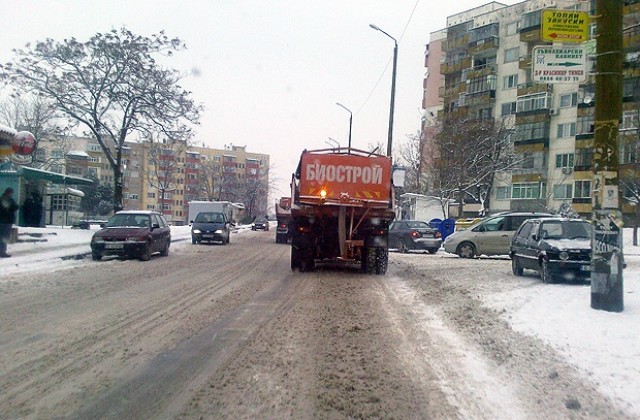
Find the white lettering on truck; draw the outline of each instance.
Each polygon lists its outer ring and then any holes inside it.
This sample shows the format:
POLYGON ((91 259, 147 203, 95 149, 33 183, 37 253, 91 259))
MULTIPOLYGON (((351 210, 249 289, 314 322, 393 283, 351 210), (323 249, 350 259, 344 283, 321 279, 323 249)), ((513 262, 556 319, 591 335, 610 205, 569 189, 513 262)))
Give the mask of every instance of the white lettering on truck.
POLYGON ((382 167, 377 165, 372 167, 365 167, 346 165, 334 165, 306 164, 306 181, 350 183, 375 184, 382 184, 382 167))

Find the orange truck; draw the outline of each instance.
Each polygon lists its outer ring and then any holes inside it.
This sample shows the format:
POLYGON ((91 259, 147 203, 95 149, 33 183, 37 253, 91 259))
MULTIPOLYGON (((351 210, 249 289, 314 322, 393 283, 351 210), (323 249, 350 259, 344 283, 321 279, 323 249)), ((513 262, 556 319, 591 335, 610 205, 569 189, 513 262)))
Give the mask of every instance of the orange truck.
POLYGON ((393 209, 392 162, 390 157, 351 148, 335 148, 303 152, 291 183, 293 200, 291 205, 292 229, 291 270, 313 271, 317 263, 336 262, 359 264, 365 273, 386 274, 388 259, 388 228, 395 215, 393 209))
POLYGON ((291 197, 282 197, 278 200, 276 200, 275 206, 277 223, 276 234, 276 243, 287 243, 292 236, 292 232, 290 228, 291 222, 291 197))

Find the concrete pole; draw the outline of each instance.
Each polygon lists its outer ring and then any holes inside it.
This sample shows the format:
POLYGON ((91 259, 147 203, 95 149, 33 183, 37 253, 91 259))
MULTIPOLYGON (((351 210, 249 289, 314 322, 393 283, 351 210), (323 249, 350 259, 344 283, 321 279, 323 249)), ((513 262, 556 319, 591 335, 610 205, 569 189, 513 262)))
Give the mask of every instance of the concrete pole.
POLYGON ((593 162, 594 181, 592 190, 594 231, 592 241, 591 286, 591 308, 615 312, 623 312, 623 279, 622 218, 618 169, 618 133, 622 110, 623 86, 623 41, 622 36, 623 0, 597 0, 596 5, 597 32, 595 106, 593 162))

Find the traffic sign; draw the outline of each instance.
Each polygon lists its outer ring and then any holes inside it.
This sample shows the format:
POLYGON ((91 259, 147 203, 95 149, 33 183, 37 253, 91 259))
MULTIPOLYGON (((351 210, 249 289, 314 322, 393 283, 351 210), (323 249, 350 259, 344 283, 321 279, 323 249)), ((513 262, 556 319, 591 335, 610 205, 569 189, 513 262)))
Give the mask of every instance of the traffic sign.
POLYGON ((583 46, 562 47, 548 46, 537 46, 533 48, 532 55, 533 81, 540 83, 584 83, 587 78, 587 71, 586 67, 587 63, 585 49, 583 46))
POLYGON ((550 42, 562 42, 579 43, 587 41, 589 37, 589 16, 587 12, 569 10, 545 9, 542 13, 542 40, 550 42))

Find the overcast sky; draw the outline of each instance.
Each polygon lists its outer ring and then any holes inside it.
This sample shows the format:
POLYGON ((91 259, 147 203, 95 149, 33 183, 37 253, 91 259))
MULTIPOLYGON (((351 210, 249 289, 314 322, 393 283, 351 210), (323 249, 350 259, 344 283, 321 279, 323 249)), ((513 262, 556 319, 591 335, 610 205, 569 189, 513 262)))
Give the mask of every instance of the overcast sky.
MULTIPOLYGON (((169 65, 192 75, 182 83, 205 108, 196 139, 197 143, 218 149, 230 144, 247 146, 247 151, 270 154, 273 178, 277 179, 274 196, 287 195, 290 178, 303 149, 326 148, 329 137, 347 146, 350 114, 335 103, 341 103, 353 112, 352 147, 367 149, 369 144, 383 143, 386 152, 391 84, 391 61, 394 45, 392 40, 368 25, 375 24, 399 41, 398 68, 393 139, 394 150, 420 127, 424 52, 430 33, 446 27, 446 17, 487 3, 479 0, 438 1, 432 0, 188 0, 176 1, 126 0, 3 0, 2 5, 2 24, 0 28, 0 62, 12 60, 12 48, 23 48, 26 43, 52 38, 59 41, 72 36, 84 42, 93 34, 125 26, 135 33, 146 36, 164 30, 169 37, 178 37, 186 43, 188 50, 175 55, 169 65)), ((518 2, 508 0, 501 3, 514 4, 518 2)))

